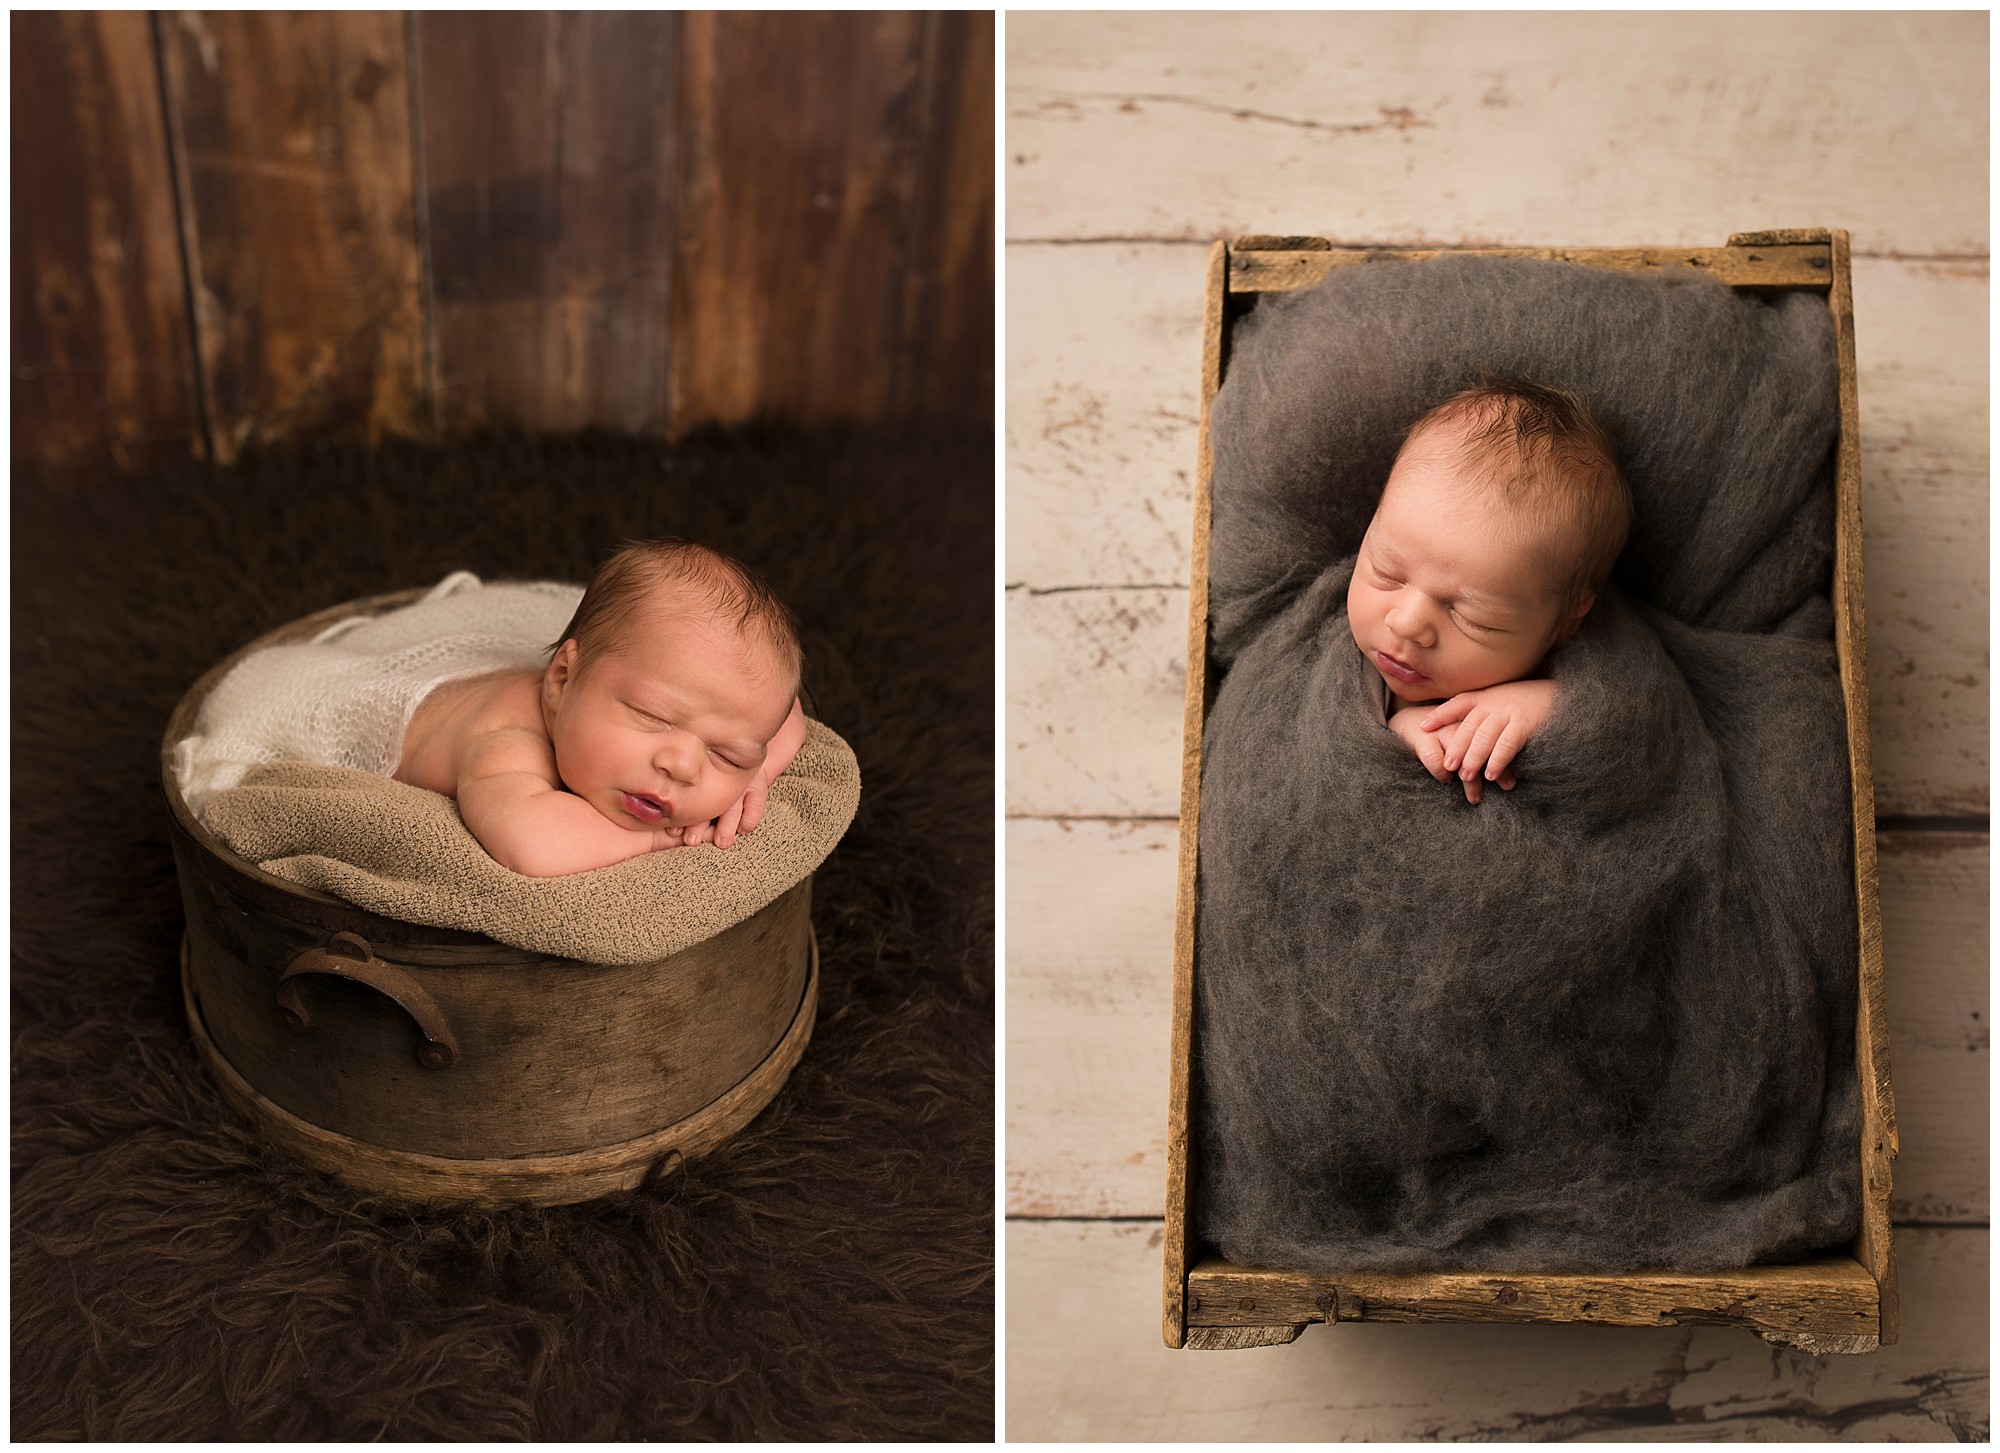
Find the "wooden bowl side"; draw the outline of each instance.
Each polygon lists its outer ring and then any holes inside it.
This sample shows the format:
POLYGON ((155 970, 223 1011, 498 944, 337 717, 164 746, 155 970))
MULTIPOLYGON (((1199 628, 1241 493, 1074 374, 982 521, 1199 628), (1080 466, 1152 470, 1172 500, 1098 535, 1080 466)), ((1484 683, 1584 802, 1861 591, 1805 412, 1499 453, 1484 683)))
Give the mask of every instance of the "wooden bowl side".
POLYGON ((195 1043, 224 1097, 277 1148, 356 1188, 422 1204, 551 1205, 576 1203, 635 1188, 671 1172, 678 1162, 708 1153, 735 1135, 775 1098, 802 1055, 815 1023, 818 992, 818 947, 809 936, 808 969, 801 1000, 777 1044, 753 1070, 712 1101, 679 1120, 626 1140, 567 1154, 455 1157, 393 1149, 326 1129, 286 1111, 238 1074, 207 1033, 184 950, 182 974, 184 1001, 195 1043))

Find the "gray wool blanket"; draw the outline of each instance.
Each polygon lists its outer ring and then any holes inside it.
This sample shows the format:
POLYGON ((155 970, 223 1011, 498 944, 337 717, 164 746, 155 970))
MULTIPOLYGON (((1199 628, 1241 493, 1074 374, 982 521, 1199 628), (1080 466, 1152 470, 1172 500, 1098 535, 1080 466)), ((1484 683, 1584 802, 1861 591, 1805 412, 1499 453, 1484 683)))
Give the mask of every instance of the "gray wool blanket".
POLYGON ((1314 291, 1266 300, 1239 328, 1212 418, 1211 651, 1223 674, 1206 725, 1200 826, 1194 1167, 1198 1231, 1236 1262, 1308 1269, 1708 1269, 1795 1257, 1851 1239, 1858 1222, 1860 1113, 1853 1058, 1856 938, 1845 733, 1827 595, 1834 530, 1830 458, 1836 423, 1831 327, 1823 298, 1739 296, 1700 275, 1637 276, 1529 260, 1451 259, 1338 270, 1314 291), (1531 377, 1581 392, 1620 437, 1637 517, 1616 585, 1549 662, 1558 705, 1518 760, 1519 786, 1473 804, 1429 775, 1382 722, 1375 672, 1351 641, 1343 607, 1351 564, 1404 427, 1483 370, 1531 377))

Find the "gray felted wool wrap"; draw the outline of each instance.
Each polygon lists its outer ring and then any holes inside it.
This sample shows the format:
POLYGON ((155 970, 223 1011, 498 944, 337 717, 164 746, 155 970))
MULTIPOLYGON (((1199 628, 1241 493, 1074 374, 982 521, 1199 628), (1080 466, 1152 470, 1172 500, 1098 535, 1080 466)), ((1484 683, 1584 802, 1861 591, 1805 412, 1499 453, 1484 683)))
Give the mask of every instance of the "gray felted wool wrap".
POLYGON ((1844 715, 1830 633, 1832 342, 1823 300, 1743 298, 1702 277, 1635 277, 1560 264, 1463 258, 1335 272, 1315 291, 1264 302, 1239 333, 1213 414, 1212 651, 1227 666, 1206 724, 1200 834, 1194 1171, 1198 1231, 1236 1262, 1314 1269, 1703 1269, 1788 1258, 1850 1239, 1857 1223, 1859 1112, 1853 1053, 1856 940, 1844 715), (1519 786, 1473 804, 1431 777, 1381 721, 1378 678, 1349 636, 1344 599, 1353 557, 1407 424, 1485 369, 1574 388, 1619 432, 1638 517, 1615 587, 1549 662, 1558 705, 1518 760, 1519 786))
POLYGON ((450 798, 365 771, 299 762, 278 762, 252 768, 241 784, 212 797, 203 821, 229 848, 276 876, 337 895, 367 910, 406 921, 476 932, 516 947, 597 964, 642 963, 664 958, 740 922, 810 874, 831 853, 852 820, 859 801, 860 771, 851 747, 824 724, 813 721, 805 744, 771 787, 765 818, 728 851, 705 845, 649 853, 603 869, 552 878, 527 878, 496 863, 466 828, 450 798))

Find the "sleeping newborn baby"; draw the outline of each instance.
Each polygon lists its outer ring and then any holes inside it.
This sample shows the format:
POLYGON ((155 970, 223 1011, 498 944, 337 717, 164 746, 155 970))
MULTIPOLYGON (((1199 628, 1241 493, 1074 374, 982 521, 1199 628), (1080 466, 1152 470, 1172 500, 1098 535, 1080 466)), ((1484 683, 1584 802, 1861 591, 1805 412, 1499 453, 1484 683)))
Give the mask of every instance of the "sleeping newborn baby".
POLYGON ((726 849, 761 820, 769 787, 807 739, 807 723, 797 698, 801 654, 787 611, 766 586, 740 564, 698 545, 664 540, 626 548, 598 570, 546 667, 489 672, 436 687, 418 705, 405 731, 395 780, 455 797, 466 826, 495 860, 516 872, 540 878, 604 867, 653 851, 706 842, 726 849))
POLYGON ((1555 686, 1540 674, 1548 651, 1579 628, 1626 540, 1633 508, 1608 435, 1576 396, 1543 385, 1507 382, 1462 391, 1422 416, 1407 434, 1360 548, 1347 593, 1348 619, 1354 642, 1382 678, 1386 721, 1439 782, 1458 777, 1469 802, 1479 802, 1485 782, 1514 787, 1512 763, 1554 709, 1555 686))

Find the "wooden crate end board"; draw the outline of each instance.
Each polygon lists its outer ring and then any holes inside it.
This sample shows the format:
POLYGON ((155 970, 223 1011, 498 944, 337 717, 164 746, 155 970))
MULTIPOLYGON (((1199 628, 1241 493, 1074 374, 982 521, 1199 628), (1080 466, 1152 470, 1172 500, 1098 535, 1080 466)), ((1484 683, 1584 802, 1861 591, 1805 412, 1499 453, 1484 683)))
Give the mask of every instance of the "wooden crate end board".
POLYGON ((1240 1267, 1218 1257, 1205 1257, 1188 1274, 1189 1339, 1198 1327, 1279 1329, 1310 1322, 1391 1322, 1576 1323, 1613 1326, 1733 1326, 1783 1338, 1837 1339, 1858 1344, 1876 1339, 1877 1287, 1867 1268, 1847 1255, 1835 1255, 1796 1265, 1771 1265, 1716 1272, 1656 1271, 1621 1274, 1508 1274, 1477 1272, 1356 1272, 1323 1274, 1240 1267))
POLYGON ((1784 229, 1733 235, 1722 249, 1467 249, 1469 255, 1540 257, 1629 270, 1696 266, 1737 288, 1825 289, 1835 320, 1839 374, 1838 508, 1834 608, 1850 740, 1860 951, 1856 1049, 1863 1090, 1863 1222, 1851 1256, 1723 1274, 1653 1273, 1638 1277, 1327 1277, 1236 1268, 1213 1256, 1199 1261, 1190 1220, 1194 1159, 1188 1131, 1194 974, 1193 909, 1197 870, 1200 743, 1209 685, 1206 655, 1206 557, 1211 454, 1208 407, 1224 371, 1231 299, 1312 286, 1334 267, 1423 260, 1441 250, 1339 249, 1325 239, 1252 235, 1211 248, 1205 298, 1202 402, 1198 442, 1177 909, 1163 1329, 1168 1346, 1215 1349, 1289 1342, 1312 1320, 1588 1321, 1619 1325, 1736 1324, 1809 1352, 1865 1352, 1896 1341, 1898 1329, 1894 1260, 1889 1221, 1890 1166, 1897 1144, 1884 1000, 1865 670, 1858 424, 1849 235, 1839 229, 1784 229), (1256 1280, 1249 1292, 1231 1278, 1256 1280))

